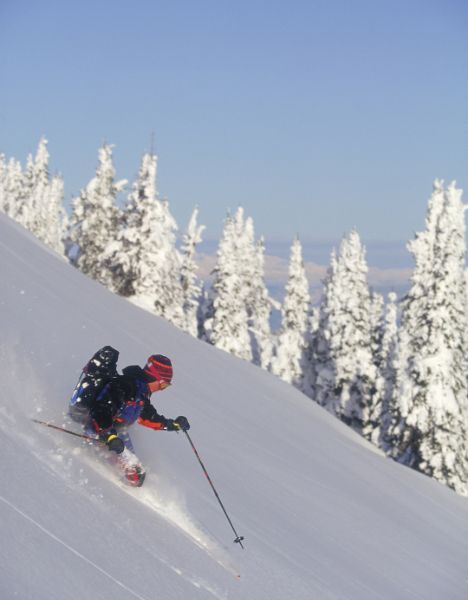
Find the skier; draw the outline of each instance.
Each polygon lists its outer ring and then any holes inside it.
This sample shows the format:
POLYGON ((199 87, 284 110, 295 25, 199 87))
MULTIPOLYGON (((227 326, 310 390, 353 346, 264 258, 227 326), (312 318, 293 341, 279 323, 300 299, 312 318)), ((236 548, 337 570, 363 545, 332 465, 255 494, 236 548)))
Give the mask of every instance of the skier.
POLYGON ((110 346, 105 346, 95 354, 85 367, 71 399, 69 413, 72 419, 83 424, 86 434, 96 438, 107 446, 109 450, 120 456, 119 461, 123 466, 128 465, 129 469, 123 469, 128 480, 135 485, 143 484, 144 473, 141 465, 135 470, 136 463, 132 441, 128 433, 128 427, 136 421, 141 425, 157 430, 179 431, 191 428, 186 417, 182 415, 173 420, 160 415, 150 401, 151 394, 165 389, 171 385, 173 370, 170 359, 162 355, 151 355, 143 368, 136 365, 125 367, 122 371, 122 375, 118 375, 116 365, 119 352, 110 346))

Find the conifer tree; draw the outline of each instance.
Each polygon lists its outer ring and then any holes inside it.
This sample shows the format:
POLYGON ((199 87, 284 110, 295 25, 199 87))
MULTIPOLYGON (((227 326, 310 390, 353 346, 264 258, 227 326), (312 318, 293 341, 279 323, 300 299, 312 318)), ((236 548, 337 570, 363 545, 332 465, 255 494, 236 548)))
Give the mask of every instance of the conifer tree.
POLYGON ((389 423, 384 442, 395 459, 440 481, 462 494, 468 494, 467 422, 466 399, 467 390, 465 369, 466 341, 465 220, 460 191, 452 184, 445 192, 442 181, 436 180, 429 204, 425 231, 418 234, 408 245, 415 259, 411 288, 404 300, 398 352, 395 362, 396 383, 388 418, 389 423))
POLYGON ((377 445, 381 446, 386 451, 390 450, 386 446, 385 438, 391 419, 391 404, 396 380, 395 367, 396 354, 398 341, 398 314, 397 295, 393 292, 388 293, 388 301, 385 308, 381 342, 378 355, 378 366, 380 374, 380 378, 383 383, 381 394, 382 404, 381 410, 380 425, 378 433, 378 438, 374 435, 371 440, 377 445))
POLYGON ((302 256, 302 245, 297 237, 293 242, 291 249, 285 298, 282 307, 282 320, 271 368, 272 372, 284 380, 302 389, 304 386, 303 357, 307 341, 307 333, 310 304, 310 297, 309 288, 302 256))
POLYGON ((198 335, 198 327, 197 312, 201 294, 201 286, 197 275, 198 267, 195 260, 195 254, 197 245, 202 241, 202 233, 205 227, 197 224, 198 208, 194 208, 186 232, 183 237, 181 251, 182 259, 180 276, 181 280, 182 294, 182 303, 184 318, 184 322, 183 329, 195 337, 198 335))
POLYGON ((249 293, 247 299, 247 307, 249 319, 249 323, 252 339, 252 344, 253 362, 264 369, 269 369, 272 360, 273 352, 273 342, 270 321, 272 308, 278 304, 270 297, 265 281, 265 244, 262 236, 254 245, 252 259, 253 265, 250 282, 249 293))
POLYGON ((388 294, 388 302, 385 306, 383 296, 371 291, 371 347, 373 360, 376 370, 375 391, 371 405, 367 429, 364 433, 368 439, 377 445, 382 445, 382 436, 385 429, 383 423, 386 419, 389 399, 393 391, 395 377, 393 367, 397 338, 397 295, 392 292, 388 294))
POLYGON ((141 291, 140 287, 142 275, 148 258, 149 247, 156 243, 160 243, 162 232, 160 222, 161 205, 158 201, 156 186, 157 157, 146 152, 142 158, 137 178, 134 182, 125 207, 120 216, 115 237, 109 244, 106 250, 105 259, 111 278, 109 287, 115 292, 125 297, 131 297, 141 291))
POLYGON ((332 252, 331 263, 325 282, 320 311, 319 327, 315 337, 313 353, 315 398, 318 403, 363 434, 368 436, 372 427, 370 420, 372 414, 376 385, 377 371, 372 359, 371 342, 370 296, 367 281, 367 266, 365 260, 365 251, 355 230, 341 242, 339 256, 332 252))
POLYGON ((105 144, 99 149, 98 160, 98 165, 95 176, 72 202, 73 209, 70 224, 70 240, 74 247, 75 257, 71 260, 83 273, 107 286, 111 286, 112 274, 108 266, 108 258, 107 254, 109 246, 116 236, 120 217, 120 212, 116 204, 117 194, 124 188, 126 180, 115 182, 115 171, 112 158, 112 145, 105 144))
POLYGON ((248 314, 245 300, 246 296, 245 283, 238 257, 244 253, 238 246, 242 244, 240 235, 243 229, 243 221, 242 212, 238 210, 234 219, 229 213, 225 221, 225 223, 217 254, 217 260, 213 273, 213 282, 206 300, 206 306, 203 325, 203 338, 213 345, 248 361, 252 361, 252 351, 248 323, 248 314))
POLYGON ((20 202, 24 194, 24 179, 20 162, 13 158, 7 159, 4 154, 0 154, 0 211, 6 213, 9 217, 18 221, 18 215, 20 202))
POLYGON ((63 244, 65 213, 63 207, 63 182, 58 175, 50 179, 49 172, 49 154, 47 148, 47 141, 44 137, 40 140, 35 157, 29 156, 27 162, 27 167, 24 173, 19 162, 12 158, 7 164, 4 157, 0 164, 0 203, 1 209, 12 218, 28 229, 39 239, 63 255, 63 244))
POLYGON ((64 241, 66 229, 67 218, 63 207, 64 189, 64 183, 62 177, 58 175, 52 177, 44 191, 44 201, 41 205, 37 204, 37 209, 41 209, 35 222, 38 226, 35 235, 42 241, 59 254, 64 254, 64 241))
POLYGON ((6 164, 3 173, 0 195, 2 195, 2 210, 10 217, 18 221, 19 220, 18 215, 23 196, 23 175, 20 162, 13 158, 10 158, 6 164))
POLYGON ((251 361, 266 369, 271 361, 272 349, 271 330, 269 320, 273 302, 268 293, 264 280, 264 244, 262 238, 256 243, 252 218, 245 219, 243 208, 239 207, 234 216, 227 217, 218 251, 213 283, 209 291, 205 291, 202 296, 199 313, 200 329, 200 336, 211 343, 247 360, 251 361))
POLYGON ((369 407, 369 414, 367 424, 362 434, 377 445, 379 442, 382 411, 382 404, 385 387, 385 383, 382 371, 382 346, 385 329, 385 323, 384 300, 383 296, 371 289, 370 294, 370 310, 369 314, 370 324, 371 343, 370 347, 373 365, 375 366, 375 370, 374 389, 372 395, 372 401, 369 407))
POLYGON ((304 394, 313 399, 316 399, 316 382, 317 372, 316 365, 318 334, 320 322, 320 307, 312 307, 311 305, 307 320, 307 326, 305 334, 305 343, 301 358, 302 382, 301 388, 304 394))
POLYGON ((244 220, 244 211, 240 206, 235 215, 237 242, 236 246, 238 254, 237 256, 238 272, 241 281, 248 318, 248 324, 251 343, 252 361, 266 370, 270 364, 273 351, 270 318, 273 302, 269 295, 264 279, 264 242, 261 237, 256 243, 253 220, 250 216, 244 220))
POLYGON ((384 299, 382 295, 370 289, 370 311, 369 315, 370 319, 371 335, 371 349, 376 362, 380 362, 380 355, 379 357, 384 331, 384 299))
POLYGON ((135 302, 180 327, 184 325, 182 290, 180 279, 181 259, 176 246, 177 225, 169 209, 168 201, 159 199, 156 186, 157 156, 146 152, 142 158, 138 176, 132 187, 115 239, 109 246, 105 256, 105 261, 112 278, 110 284, 111 288, 118 293, 131 298, 135 302))
POLYGON ((0 154, 0 211, 11 217, 15 204, 16 196, 20 195, 22 175, 21 172, 21 166, 18 162, 11 159, 7 162, 6 156, 4 154, 0 154), (15 170, 17 164, 19 168, 17 180, 20 185, 12 186, 12 176, 15 170))
POLYGON ((16 200, 15 215, 15 219, 24 227, 41 239, 47 226, 44 222, 43 215, 48 198, 49 178, 49 154, 47 148, 47 140, 43 136, 39 142, 35 156, 29 155, 23 176, 21 193, 16 200))

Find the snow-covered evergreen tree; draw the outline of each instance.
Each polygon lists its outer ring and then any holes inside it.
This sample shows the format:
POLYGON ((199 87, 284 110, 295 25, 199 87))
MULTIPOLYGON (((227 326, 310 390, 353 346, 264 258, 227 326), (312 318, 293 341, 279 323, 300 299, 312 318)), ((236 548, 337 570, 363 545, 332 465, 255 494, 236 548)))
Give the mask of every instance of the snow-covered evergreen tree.
POLYGON ((161 205, 158 201, 156 186, 157 156, 145 153, 142 158, 137 178, 134 182, 125 207, 119 218, 116 235, 106 248, 105 256, 106 264, 111 275, 109 286, 113 291, 125 297, 130 297, 135 295, 140 284, 145 261, 148 257, 149 244, 154 245, 154 238, 159 240, 162 235, 160 224, 161 205), (152 233, 156 228, 157 234, 152 233))
POLYGON ((253 362, 264 369, 269 369, 271 364, 273 353, 273 340, 270 322, 272 308, 279 306, 270 296, 265 281, 265 245, 264 238, 262 237, 254 244, 255 253, 253 257, 253 265, 250 292, 247 301, 250 328, 253 335, 253 362))
POLYGON ((210 343, 222 349, 248 361, 252 361, 252 350, 249 332, 245 282, 242 274, 244 266, 240 266, 238 257, 244 255, 244 248, 242 244, 244 236, 239 234, 242 230, 242 214, 238 209, 235 218, 228 214, 225 223, 217 254, 217 260, 213 273, 213 282, 208 295, 204 317, 202 337, 210 343))
POLYGON ((371 291, 371 310, 370 314, 371 324, 371 345, 373 360, 376 369, 375 392, 373 396, 366 435, 375 445, 382 445, 382 437, 385 430, 386 414, 390 397, 393 392, 395 377, 393 365, 397 340, 397 295, 392 292, 388 294, 388 303, 384 306, 384 297, 377 293, 371 291))
POLYGON ((16 197, 18 197, 21 193, 22 179, 21 164, 13 159, 7 160, 5 154, 0 154, 0 211, 10 216, 15 204, 16 197), (16 178, 18 185, 11 185, 16 178), (17 173, 17 178, 13 177, 15 172, 17 173))
POLYGON ((380 349, 384 332, 384 299, 382 295, 372 290, 370 292, 370 315, 369 313, 371 330, 371 345, 372 353, 376 362, 379 360, 380 349))
POLYGON ((67 217, 63 206, 64 196, 64 183, 61 176, 56 175, 51 178, 47 188, 47 198, 44 204, 41 216, 43 225, 40 232, 39 238, 51 248, 60 254, 64 254, 64 238, 66 233, 67 221, 67 217))
POLYGON ((109 246, 116 236, 120 217, 120 212, 116 204, 117 194, 124 188, 126 180, 115 182, 115 171, 112 158, 112 145, 105 144, 99 149, 98 164, 95 176, 72 202, 72 214, 70 222, 70 240, 74 247, 75 256, 72 261, 82 272, 107 286, 112 286, 112 275, 107 263, 107 253, 109 246))
POLYGON ((378 364, 380 379, 382 383, 381 394, 381 408, 380 425, 378 433, 378 438, 374 435, 371 440, 377 445, 381 446, 386 451, 390 450, 386 446, 385 438, 387 430, 391 422, 391 403, 396 381, 395 364, 398 340, 398 312, 397 295, 393 292, 388 293, 388 301, 385 308, 382 330, 381 341, 378 356, 378 364))
POLYGON ((35 157, 29 154, 24 174, 20 163, 14 159, 10 159, 7 164, 4 157, 0 162, 0 209, 28 229, 37 237, 58 252, 63 254, 63 244, 65 213, 63 207, 63 182, 60 177, 56 176, 50 179, 49 172, 49 154, 47 148, 47 141, 43 136, 39 143, 35 157))
POLYGON ((45 217, 49 195, 49 153, 47 147, 48 142, 46 138, 42 137, 39 142, 35 156, 29 155, 27 161, 27 165, 23 177, 22 192, 16 210, 16 219, 26 228, 43 241, 47 227, 46 217, 45 217))
POLYGON ((243 208, 239 207, 234 216, 228 215, 226 219, 222 237, 218 250, 213 283, 209 291, 203 293, 199 309, 200 336, 213 344, 242 358, 252 361, 263 368, 268 368, 272 354, 271 330, 269 320, 272 307, 274 303, 270 297, 264 281, 264 243, 262 239, 255 241, 254 225, 251 218, 245 219, 243 208))
POLYGON ((252 361, 261 367, 267 369, 271 362, 273 348, 270 321, 271 312, 274 302, 270 297, 265 282, 264 264, 265 260, 264 256, 265 250, 263 237, 256 241, 253 220, 250 216, 245 221, 243 209, 239 208, 236 212, 235 218, 238 244, 237 242, 239 276, 243 282, 242 287, 245 294, 245 303, 247 311, 252 353, 252 361))
POLYGON ((19 221, 18 214, 23 196, 23 175, 20 162, 13 158, 10 158, 6 164, 0 190, 2 207, 2 211, 12 218, 19 221))
POLYGON ((177 225, 169 209, 169 202, 159 199, 156 186, 157 156, 146 152, 142 159, 137 179, 134 183, 114 241, 109 245, 105 254, 105 260, 109 273, 113 274, 109 285, 116 292, 129 297, 136 303, 167 319, 177 326, 184 327, 182 288, 180 280, 181 258, 176 246, 177 225))
POLYGON ((305 337, 305 345, 303 350, 301 359, 302 381, 302 390, 304 394, 311 398, 316 399, 316 380, 317 372, 315 363, 317 346, 317 339, 320 322, 320 308, 317 306, 311 307, 308 316, 305 337))
POLYGON ((314 337, 313 361, 315 372, 314 380, 315 398, 318 403, 368 437, 372 429, 371 419, 376 388, 377 371, 372 358, 371 306, 364 249, 355 230, 341 242, 339 256, 332 252, 331 263, 325 282, 320 311, 319 329, 314 337))
POLYGON ((271 371, 286 381, 302 389, 304 376, 303 356, 307 342, 307 334, 310 305, 309 285, 307 280, 300 241, 297 237, 293 242, 291 249, 285 298, 282 307, 282 322, 275 349, 275 354, 271 367, 271 371))
POLYGON ((195 254, 197 245, 202 241, 202 233, 205 227, 197 224, 198 208, 194 208, 185 234, 182 239, 181 253, 182 257, 180 277, 181 277, 182 295, 182 303, 184 318, 184 322, 183 329, 195 337, 198 335, 198 325, 197 312, 201 294, 201 285, 197 275, 198 266, 195 260, 195 254))
POLYGON ((453 183, 445 192, 442 181, 436 180, 429 204, 425 231, 418 234, 408 245, 415 259, 411 288, 404 300, 398 354, 395 362, 396 383, 389 414, 389 426, 384 439, 395 459, 444 483, 460 493, 468 494, 467 422, 466 401, 467 390, 465 369, 466 343, 465 222, 461 193, 453 183))
POLYGON ((29 230, 33 229, 35 220, 33 203, 32 199, 33 197, 36 178, 35 175, 35 161, 33 155, 29 154, 26 161, 26 167, 22 173, 21 192, 16 200, 15 215, 15 219, 24 227, 29 230))
POLYGON ((382 409, 382 404, 385 388, 385 383, 382 372, 382 345, 385 327, 384 299, 382 295, 372 290, 370 292, 370 310, 369 314, 371 338, 371 352, 373 363, 376 367, 375 382, 375 388, 370 407, 367 425, 363 432, 365 436, 376 444, 379 444, 382 409))

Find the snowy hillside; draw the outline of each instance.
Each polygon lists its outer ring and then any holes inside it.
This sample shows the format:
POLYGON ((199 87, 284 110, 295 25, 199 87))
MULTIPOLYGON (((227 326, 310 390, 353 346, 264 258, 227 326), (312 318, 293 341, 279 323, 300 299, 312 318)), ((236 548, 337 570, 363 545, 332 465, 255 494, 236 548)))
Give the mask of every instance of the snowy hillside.
POLYGON ((2 215, 0 221, 0 372, 2 391, 0 399, 1 472, 0 511, 0 596, 1 600, 164 599, 283 600, 374 599, 466 600, 468 596, 468 501, 432 480, 392 462, 311 401, 271 375, 195 339, 116 296, 79 273, 2 215), (153 398, 160 412, 170 417, 186 415, 192 423, 191 434, 239 533, 245 536, 245 550, 232 543, 233 535, 184 435, 134 427, 133 437, 137 452, 150 471, 143 489, 129 489, 120 484, 114 472, 77 439, 32 423, 30 416, 62 423, 67 401, 81 368, 94 351, 107 343, 121 350, 119 367, 143 362, 151 352, 170 355, 175 367, 174 386, 153 398))

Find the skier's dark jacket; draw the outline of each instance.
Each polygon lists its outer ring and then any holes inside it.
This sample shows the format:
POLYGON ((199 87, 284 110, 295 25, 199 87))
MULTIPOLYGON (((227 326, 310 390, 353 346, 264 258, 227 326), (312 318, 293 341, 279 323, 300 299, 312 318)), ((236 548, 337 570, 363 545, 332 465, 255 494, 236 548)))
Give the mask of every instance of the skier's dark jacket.
POLYGON ((150 395, 145 378, 144 371, 138 366, 129 366, 121 370, 123 374, 113 377, 100 391, 89 408, 89 413, 96 432, 101 433, 120 425, 131 425, 136 421, 140 424, 156 430, 166 429, 168 421, 163 415, 159 415, 150 401, 150 395))

